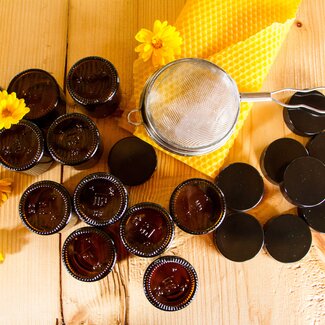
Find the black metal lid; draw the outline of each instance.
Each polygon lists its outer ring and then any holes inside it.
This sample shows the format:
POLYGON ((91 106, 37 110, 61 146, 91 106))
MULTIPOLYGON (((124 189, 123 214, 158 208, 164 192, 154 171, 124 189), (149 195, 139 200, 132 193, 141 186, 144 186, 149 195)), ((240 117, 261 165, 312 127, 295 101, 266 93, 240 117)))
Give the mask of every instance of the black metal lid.
POLYGON ((80 281, 91 282, 99 280, 103 278, 111 272, 116 262, 117 256, 116 249, 113 241, 107 233, 99 229, 91 227, 83 227, 72 232, 66 239, 63 245, 62 252, 62 260, 68 272, 75 278, 80 281))
POLYGON ((67 78, 67 88, 72 98, 81 105, 85 105, 102 104, 112 99, 117 92, 119 85, 119 79, 117 71, 111 62, 101 57, 95 56, 88 57, 85 57, 74 64, 69 71, 67 78))
POLYGON ((157 163, 157 158, 155 150, 151 145, 136 137, 132 136, 120 140, 111 148, 108 158, 108 165, 112 174, 116 176, 126 185, 133 186, 142 184, 150 178, 156 169, 157 163))
MULTIPOLYGON (((302 109, 290 109, 284 108, 283 112, 284 120, 289 129, 295 133, 302 136, 311 136, 317 134, 325 129, 325 115, 321 115, 313 113, 308 112, 302 109)), ((294 94, 291 98, 288 103, 292 105, 306 104, 316 108, 325 110, 325 96, 321 93, 317 91, 311 91, 313 92, 304 93, 298 92, 294 94)))
POLYGON ((23 71, 14 77, 11 81, 8 87, 8 93, 15 92, 18 98, 22 98, 25 100, 26 106, 30 108, 30 112, 25 115, 25 119, 35 120, 43 117, 54 108, 55 108, 58 102, 60 94, 60 89, 54 77, 46 71, 39 69, 29 69, 24 71, 23 71))
POLYGON ((283 181, 281 184, 281 190, 286 199, 291 203, 297 206, 304 207, 309 207, 317 205, 321 203, 325 200, 325 164, 313 157, 305 156, 307 157, 301 157, 294 160, 288 165, 285 171, 283 181))
POLYGON ((263 246, 264 236, 263 229, 258 220, 250 214, 240 212, 238 213, 232 213, 227 215, 221 225, 214 231, 214 242, 220 253, 230 260, 237 262, 242 262, 250 259, 257 255, 263 246))
POLYGON ((73 201, 76 213, 80 218, 82 220, 86 223, 93 226, 106 226, 114 223, 120 219, 126 211, 128 203, 128 194, 126 189, 120 180, 110 173, 100 172, 88 175, 80 181, 75 190, 73 196, 73 201))
POLYGON ((63 115, 56 119, 51 125, 47 134, 47 141, 48 149, 53 159, 64 165, 76 166, 83 163, 94 156, 100 146, 100 133, 95 123, 85 115, 78 113, 72 113, 63 115))
POLYGON ((213 231, 220 225, 226 214, 226 203, 222 191, 215 184, 205 179, 197 178, 193 178, 185 181, 178 185, 173 192, 170 199, 170 211, 173 219, 180 229, 188 233, 195 235, 205 234, 213 231))
POLYGON ((297 216, 290 214, 285 214, 270 219, 264 226, 265 248, 272 257, 277 260, 284 263, 289 263, 298 261, 304 257, 308 252, 311 246, 312 240, 311 232, 306 222, 297 216))
POLYGON ((262 177, 254 167, 246 163, 238 162, 229 165, 220 172, 216 179, 216 183, 224 194, 226 200, 227 208, 237 211, 245 211, 255 207, 262 199, 264 192, 264 185, 262 177))
POLYGON ((322 132, 315 136, 308 142, 306 146, 310 156, 312 156, 320 160, 325 164, 325 131, 322 132))
POLYGON ((6 129, 4 128, 0 130, 0 164, 6 168, 15 171, 25 171, 32 168, 34 166, 40 161, 44 153, 44 141, 42 132, 36 124, 26 120, 22 120, 17 124, 12 125, 10 129, 6 129))
POLYGON ((306 149, 300 142, 290 138, 281 138, 272 142, 262 153, 260 161, 261 169, 265 177, 271 182, 275 184, 280 184, 283 180, 283 175, 286 168, 289 164, 291 162, 296 158, 309 155, 306 149))
POLYGON ((47 180, 37 182, 31 185, 25 190, 20 199, 19 206, 19 214, 22 221, 28 229, 40 235, 50 235, 58 232, 64 228, 70 220, 72 213, 72 204, 70 196, 65 187, 54 181, 47 180))
POLYGON ((304 218, 304 220, 308 223, 310 227, 319 232, 324 233, 325 233, 325 202, 314 207, 302 208, 298 208, 298 215, 304 218))
POLYGON ((166 209, 157 204, 149 202, 143 202, 130 207, 122 218, 120 225, 120 235, 122 242, 128 251, 136 255, 144 257, 151 257, 156 256, 164 252, 170 245, 174 236, 174 222, 166 209))
POLYGON ((193 266, 189 262, 182 258, 175 256, 163 256, 152 262, 146 270, 144 276, 143 285, 145 294, 150 303, 157 308, 166 311, 176 311, 184 308, 189 305, 195 296, 198 288, 198 279, 197 274, 193 266))

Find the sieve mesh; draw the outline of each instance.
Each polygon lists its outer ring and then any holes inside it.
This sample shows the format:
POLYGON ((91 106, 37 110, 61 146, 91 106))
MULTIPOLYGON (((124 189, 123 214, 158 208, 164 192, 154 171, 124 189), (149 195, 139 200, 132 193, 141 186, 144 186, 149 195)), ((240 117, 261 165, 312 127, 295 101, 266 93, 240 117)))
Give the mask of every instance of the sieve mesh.
POLYGON ((239 96, 237 88, 232 79, 219 67, 208 61, 192 59, 181 59, 173 62, 157 72, 148 82, 143 103, 143 112, 146 121, 145 125, 155 141, 162 142, 167 149, 183 154, 190 154, 196 151, 209 152, 221 146, 231 134, 237 120, 239 112, 239 96))

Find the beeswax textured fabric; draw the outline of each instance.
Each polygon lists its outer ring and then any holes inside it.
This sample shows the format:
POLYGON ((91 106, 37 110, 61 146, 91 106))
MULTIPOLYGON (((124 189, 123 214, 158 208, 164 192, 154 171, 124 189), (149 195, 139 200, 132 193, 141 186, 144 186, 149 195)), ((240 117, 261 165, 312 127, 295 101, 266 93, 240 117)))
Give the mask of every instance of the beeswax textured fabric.
MULTIPOLYGON (((301 0, 188 0, 174 25, 180 33, 183 38, 181 57, 194 57, 208 59, 222 68, 235 80, 239 90, 243 92, 259 91, 292 24, 301 0)), ((250 111, 252 104, 246 103, 241 103, 239 119, 233 134, 224 146, 211 153, 200 156, 188 157, 172 154, 159 147, 147 134, 143 126, 136 127, 134 134, 152 145, 210 177, 215 177, 219 171, 238 133, 250 111)), ((134 76, 134 94, 130 103, 132 107, 139 107, 139 99, 147 78, 155 71, 150 62, 144 63, 140 58, 134 62, 133 70, 134 76)))

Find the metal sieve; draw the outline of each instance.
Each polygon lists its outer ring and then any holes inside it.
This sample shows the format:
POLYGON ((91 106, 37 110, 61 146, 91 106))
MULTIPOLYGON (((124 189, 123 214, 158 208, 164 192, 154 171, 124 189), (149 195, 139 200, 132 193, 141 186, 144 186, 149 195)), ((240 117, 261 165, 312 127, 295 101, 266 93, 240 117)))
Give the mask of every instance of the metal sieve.
POLYGON ((304 92, 310 92, 316 90, 324 90, 324 87, 315 88, 306 90, 300 90, 289 88, 267 93, 240 93, 233 79, 221 68, 209 61, 195 58, 186 58, 173 61, 154 73, 147 81, 141 95, 139 109, 133 110, 128 114, 128 122, 133 125, 139 125, 143 124, 150 137, 163 148, 171 152, 182 155, 193 156, 208 153, 222 146, 229 138, 234 131, 239 114, 240 102, 260 102, 273 101, 289 109, 294 108, 304 109, 316 114, 325 114, 325 110, 320 109, 306 105, 287 105, 288 93, 292 95, 295 91, 304 92), (133 121, 132 114, 141 112, 142 122, 133 121))

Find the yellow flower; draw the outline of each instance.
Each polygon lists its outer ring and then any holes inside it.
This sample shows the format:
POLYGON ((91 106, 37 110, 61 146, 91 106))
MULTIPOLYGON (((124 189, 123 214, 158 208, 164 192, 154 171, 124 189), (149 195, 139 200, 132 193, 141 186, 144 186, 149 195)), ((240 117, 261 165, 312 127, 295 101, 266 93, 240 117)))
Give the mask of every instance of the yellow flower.
POLYGON ((4 90, 0 92, 0 129, 4 128, 9 129, 12 124, 17 124, 23 117, 26 114, 31 110, 27 107, 26 107, 24 99, 18 99, 15 92, 9 94, 4 90))
POLYGON ((0 207, 8 198, 10 192, 11 194, 11 186, 12 182, 11 179, 6 178, 4 179, 0 179, 0 207))
POLYGON ((138 45, 135 49, 136 52, 139 52, 139 57, 143 59, 144 62, 148 61, 151 57, 153 66, 156 67, 164 65, 174 60, 175 60, 175 56, 180 55, 181 49, 182 39, 179 32, 177 32, 175 27, 168 25, 168 21, 161 22, 160 20, 156 20, 153 27, 153 31, 148 30, 143 28, 136 34, 135 39, 142 44, 138 45))
POLYGON ((1 264, 4 260, 4 257, 2 253, 0 251, 0 262, 1 264))

